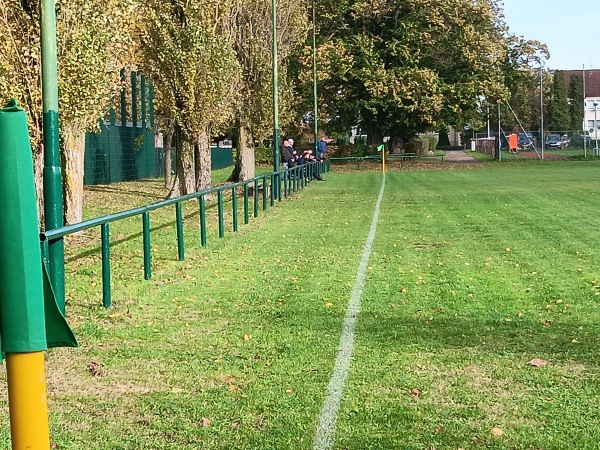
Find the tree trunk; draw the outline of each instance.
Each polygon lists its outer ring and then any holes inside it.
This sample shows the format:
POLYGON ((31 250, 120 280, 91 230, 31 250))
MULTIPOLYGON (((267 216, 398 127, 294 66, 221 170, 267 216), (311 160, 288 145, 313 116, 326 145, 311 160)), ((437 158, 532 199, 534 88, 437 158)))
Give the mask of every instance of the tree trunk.
POLYGON ((389 149, 390 153, 394 154, 403 153, 403 146, 404 142, 402 138, 397 136, 391 136, 389 142, 389 149))
POLYGON ((194 143, 195 157, 196 192, 208 189, 211 187, 211 157, 210 142, 208 132, 205 130, 198 135, 194 143))
POLYGON ((252 134, 251 123, 246 116, 240 117, 238 125, 238 134, 235 166, 228 180, 228 181, 235 182, 247 180, 251 179, 255 177, 255 155, 254 142, 252 134))
POLYGON ((43 177, 44 157, 43 144, 39 144, 38 148, 33 149, 34 178, 35 187, 40 230, 44 230, 44 220, 45 216, 44 207, 44 196, 43 177))
POLYGON ((167 198, 174 198, 183 195, 191 194, 195 192, 194 153, 194 147, 190 141, 183 139, 178 147, 179 151, 178 150, 176 161, 177 169, 174 184, 167 198))
POLYGON ((63 161, 63 166, 64 216, 65 224, 74 224, 82 221, 83 198, 84 162, 85 138, 85 131, 76 128, 64 127, 61 138, 63 161))
POLYGON ((367 145, 372 146, 377 146, 383 143, 383 136, 381 132, 378 127, 374 124, 367 124, 366 129, 367 127, 367 145))
POLYGON ((173 180, 172 179, 172 144, 174 132, 173 121, 169 119, 168 123, 170 123, 165 131, 165 134, 163 144, 165 152, 165 159, 164 163, 165 171, 165 187, 171 189, 173 180))

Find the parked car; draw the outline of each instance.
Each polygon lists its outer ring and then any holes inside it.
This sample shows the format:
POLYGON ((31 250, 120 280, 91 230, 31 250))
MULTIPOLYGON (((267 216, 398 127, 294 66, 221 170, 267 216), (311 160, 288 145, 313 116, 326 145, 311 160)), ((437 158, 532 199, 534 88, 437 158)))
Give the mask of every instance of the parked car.
POLYGON ((566 135, 551 134, 546 136, 545 143, 545 147, 550 149, 551 148, 556 148, 560 149, 567 148, 570 144, 570 138, 566 135))
POLYGON ((526 132, 528 133, 519 133, 518 136, 518 147, 521 149, 529 149, 535 147, 535 138, 532 133, 526 132))

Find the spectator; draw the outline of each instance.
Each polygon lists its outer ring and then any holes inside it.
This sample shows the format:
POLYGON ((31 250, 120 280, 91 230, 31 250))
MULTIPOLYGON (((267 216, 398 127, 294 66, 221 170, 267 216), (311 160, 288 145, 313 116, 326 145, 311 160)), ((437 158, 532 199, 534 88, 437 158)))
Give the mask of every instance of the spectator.
POLYGON ((292 146, 293 144, 293 139, 289 138, 285 138, 282 144, 281 153, 282 162, 284 169, 293 168, 295 165, 296 160, 293 153, 294 151, 292 146))
POLYGON ((332 139, 327 138, 323 135, 318 142, 317 144, 318 154, 318 159, 320 160, 324 160, 326 156, 327 150, 327 143, 329 143, 333 141, 332 139))

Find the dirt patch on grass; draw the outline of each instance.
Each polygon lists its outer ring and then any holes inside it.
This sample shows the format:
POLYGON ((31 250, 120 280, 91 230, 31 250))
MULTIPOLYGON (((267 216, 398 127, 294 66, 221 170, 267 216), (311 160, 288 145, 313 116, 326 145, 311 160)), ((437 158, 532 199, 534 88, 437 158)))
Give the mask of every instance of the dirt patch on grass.
MULTIPOLYGON (((566 155, 555 154, 545 153, 544 156, 544 160, 566 160, 570 159, 570 156, 566 155)), ((540 159, 541 154, 539 154, 535 152, 518 152, 517 155, 523 157, 530 159, 540 159)))

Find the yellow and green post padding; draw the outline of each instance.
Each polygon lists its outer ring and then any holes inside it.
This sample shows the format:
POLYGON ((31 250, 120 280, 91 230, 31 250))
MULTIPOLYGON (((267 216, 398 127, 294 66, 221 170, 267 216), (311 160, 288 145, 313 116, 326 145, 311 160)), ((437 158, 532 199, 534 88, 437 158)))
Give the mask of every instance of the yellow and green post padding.
POLYGON ((13 99, 0 112, 0 347, 7 360, 7 375, 11 429, 12 449, 46 450, 50 447, 45 379, 44 352, 50 347, 77 346, 77 342, 63 315, 59 310, 47 275, 42 263, 39 239, 39 228, 35 194, 32 156, 26 114, 13 99))

